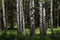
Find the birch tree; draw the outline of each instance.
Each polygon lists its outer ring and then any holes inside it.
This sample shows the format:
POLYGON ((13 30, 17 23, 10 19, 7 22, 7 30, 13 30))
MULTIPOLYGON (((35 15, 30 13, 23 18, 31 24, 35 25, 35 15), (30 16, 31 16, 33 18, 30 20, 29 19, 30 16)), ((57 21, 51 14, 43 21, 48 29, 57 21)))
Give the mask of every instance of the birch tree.
POLYGON ((43 16, 42 11, 42 2, 43 1, 39 0, 39 9, 40 21, 40 28, 39 26, 41 35, 42 35, 42 29, 43 31, 42 26, 43 28, 42 23, 42 14, 43 16))
POLYGON ((1 30, 1 11, 0 13, 0 32, 1 30))
POLYGON ((45 2, 43 0, 43 10, 42 21, 43 25, 42 23, 43 27, 42 26, 43 31, 42 32, 44 33, 42 33, 45 37, 46 33, 46 27, 47 29, 46 24, 46 13, 45 6, 45 2))
POLYGON ((24 9, 23 4, 24 6, 23 1, 24 0, 21 0, 21 11, 19 11, 23 13, 21 13, 22 15, 22 27, 23 33, 25 36, 25 18, 24 13, 24 9))
POLYGON ((57 2, 58 7, 57 5, 57 26, 59 26, 59 0, 57 2))
POLYGON ((18 34, 19 36, 21 32, 20 31, 20 23, 19 18, 20 20, 19 15, 20 17, 19 12, 19 0, 17 0, 17 22, 18 30, 18 34))
POLYGON ((3 12, 3 17, 4 29, 4 30, 5 35, 7 31, 6 20, 5 9, 4 0, 2 0, 2 4, 3 12))
POLYGON ((19 19, 20 22, 20 30, 22 34, 22 11, 23 13, 22 7, 23 9, 22 4, 22 0, 19 1, 20 3, 19 2, 20 6, 19 4, 20 10, 20 14, 19 12, 20 16, 19 15, 20 21, 19 19))
POLYGON ((35 18, 34 11, 35 13, 34 6, 34 0, 29 0, 29 11, 30 23, 30 35, 33 36, 35 35, 35 21, 34 16, 35 18))
POLYGON ((45 16, 46 18, 45 8, 45 4, 44 6, 45 2, 40 0, 39 1, 39 8, 40 20, 40 31, 41 35, 45 36, 46 34, 46 21, 45 16))
POLYGON ((22 33, 22 27, 21 16, 22 16, 21 13, 20 5, 21 7, 20 2, 21 4, 20 0, 17 0, 17 19, 18 25, 17 23, 18 27, 18 35, 21 35, 22 33))
POLYGON ((51 34, 54 35, 53 24, 53 0, 49 0, 51 1, 50 4, 50 8, 51 6, 50 11, 50 17, 51 29, 51 34))
POLYGON ((23 1, 21 0, 17 0, 17 16, 18 28, 18 34, 21 35, 23 31, 24 35, 25 33, 25 21, 23 8, 23 1))

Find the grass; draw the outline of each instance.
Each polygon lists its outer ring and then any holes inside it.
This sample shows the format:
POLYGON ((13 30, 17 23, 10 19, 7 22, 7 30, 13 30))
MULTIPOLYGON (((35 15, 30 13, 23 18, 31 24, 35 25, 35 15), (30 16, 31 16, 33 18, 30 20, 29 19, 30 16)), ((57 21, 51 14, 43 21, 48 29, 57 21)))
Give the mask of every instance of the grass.
MULTIPOLYGON (((20 39, 17 34, 17 30, 8 30, 7 33, 7 37, 5 37, 9 40, 21 40, 19 39, 24 40, 60 40, 60 27, 56 28, 54 28, 54 31, 55 35, 52 39, 51 34, 51 29, 49 27, 46 32, 47 34, 47 36, 45 37, 40 36, 39 33, 40 35, 39 28, 36 28, 35 33, 36 33, 35 37, 31 37, 30 39, 30 29, 26 29, 26 36, 21 35, 20 39)), ((0 31, 0 40, 4 40, 5 38, 3 32, 5 31, 0 31)))

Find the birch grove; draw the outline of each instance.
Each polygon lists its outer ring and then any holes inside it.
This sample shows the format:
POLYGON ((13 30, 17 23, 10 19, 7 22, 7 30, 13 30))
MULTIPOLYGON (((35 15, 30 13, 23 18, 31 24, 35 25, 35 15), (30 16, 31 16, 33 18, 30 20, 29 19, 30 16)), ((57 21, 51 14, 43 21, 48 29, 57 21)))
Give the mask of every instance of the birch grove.
POLYGON ((3 40, 9 40, 7 39, 12 40, 10 39, 16 40, 21 39, 22 40, 26 39, 25 40, 27 39, 28 40, 28 38, 31 40, 32 39, 36 39, 34 38, 42 40, 46 39, 44 40, 49 39, 51 38, 49 38, 51 34, 52 39, 51 37, 52 40, 54 40, 52 38, 54 37, 55 39, 56 35, 58 37, 60 36, 56 34, 60 33, 59 32, 59 27, 60 29, 59 25, 60 27, 60 17, 59 19, 60 13, 59 15, 60 9, 60 1, 58 0, 59 1, 55 0, 56 1, 52 0, 14 0, 16 1, 12 0, 1 0, 0 2, 2 3, 0 5, 3 7, 0 7, 0 38, 1 40, 3 36, 3 40))

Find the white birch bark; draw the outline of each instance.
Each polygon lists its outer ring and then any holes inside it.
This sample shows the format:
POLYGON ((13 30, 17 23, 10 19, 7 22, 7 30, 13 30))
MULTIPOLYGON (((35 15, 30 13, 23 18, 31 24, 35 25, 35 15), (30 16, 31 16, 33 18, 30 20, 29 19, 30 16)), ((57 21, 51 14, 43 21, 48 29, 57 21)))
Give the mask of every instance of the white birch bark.
POLYGON ((54 34, 53 25, 53 0, 51 0, 50 5, 51 9, 50 10, 50 20, 51 26, 51 30, 52 36, 54 34))
POLYGON ((3 17, 4 29, 5 34, 7 32, 6 21, 5 9, 4 6, 5 8, 4 4, 4 0, 2 0, 2 4, 3 12, 3 17))
POLYGON ((25 21, 24 12, 23 1, 24 0, 20 0, 22 1, 21 5, 22 3, 21 7, 22 5, 22 10, 21 8, 22 14, 22 25, 23 27, 22 28, 24 36, 26 34, 25 31, 25 21))
POLYGON ((23 4, 23 0, 20 0, 20 25, 21 33, 22 31, 25 36, 25 20, 24 15, 23 4))
POLYGON ((45 11, 45 7, 44 6, 46 5, 42 5, 46 2, 39 0, 39 8, 40 20, 40 34, 44 36, 46 35, 46 18, 45 20, 46 15, 45 11))
POLYGON ((22 19, 22 10, 23 12, 22 8, 23 8, 22 4, 22 0, 18 1, 20 2, 20 18, 19 16, 20 20, 19 19, 20 23, 20 28, 21 34, 23 29, 21 28, 23 27, 22 24, 23 26, 22 19))
MULTIPOLYGON (((42 26, 43 24, 42 30, 43 28, 43 34, 45 37, 46 33, 46 14, 45 5, 43 5, 43 12, 42 19, 43 23, 42 26)), ((42 3, 45 4, 45 2, 42 3)))
POLYGON ((31 37, 33 35, 35 35, 35 22, 34 15, 35 17, 34 12, 35 12, 34 7, 34 0, 30 0, 29 5, 29 11, 30 23, 30 33, 31 37))
POLYGON ((42 2, 39 0, 39 9, 40 21, 40 32, 42 32, 42 14, 43 16, 42 11, 42 2))
POLYGON ((17 14, 16 12, 17 16, 17 23, 18 31, 18 35, 20 35, 20 27, 19 16, 19 0, 17 0, 17 6, 16 4, 17 8, 17 14))
POLYGON ((17 23, 18 27, 18 31, 19 35, 21 35, 23 31, 24 36, 25 34, 25 21, 23 8, 23 0, 17 0, 17 19, 18 25, 17 23))

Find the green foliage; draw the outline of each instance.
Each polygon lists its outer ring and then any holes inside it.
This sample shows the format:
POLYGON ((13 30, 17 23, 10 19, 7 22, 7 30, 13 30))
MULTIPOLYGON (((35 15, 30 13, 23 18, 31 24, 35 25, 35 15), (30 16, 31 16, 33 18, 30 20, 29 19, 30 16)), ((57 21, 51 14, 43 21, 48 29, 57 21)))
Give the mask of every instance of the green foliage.
MULTIPOLYGON (((14 40, 17 39, 21 40, 19 39, 24 40, 30 40, 28 39, 33 40, 59 40, 60 38, 60 27, 56 28, 54 28, 55 35, 52 39, 51 34, 51 29, 49 27, 47 30, 47 35, 45 37, 41 36, 38 32, 39 32, 39 28, 36 29, 36 35, 34 37, 30 37, 30 33, 29 29, 26 29, 26 36, 20 35, 22 36, 18 37, 17 32, 16 30, 9 30, 7 31, 7 35, 6 36, 8 40, 9 38, 14 40), (50 32, 50 33, 49 34, 49 32, 50 32), (13 38, 12 39, 12 37, 13 37, 13 38)), ((3 40, 1 39, 5 37, 2 36, 5 34, 1 34, 5 31, 1 31, 0 34, 0 39, 3 40)))

